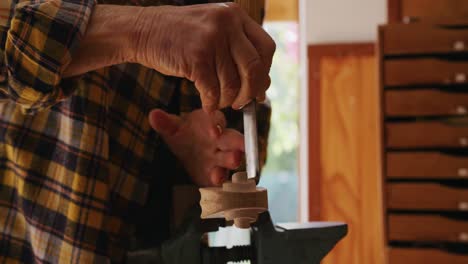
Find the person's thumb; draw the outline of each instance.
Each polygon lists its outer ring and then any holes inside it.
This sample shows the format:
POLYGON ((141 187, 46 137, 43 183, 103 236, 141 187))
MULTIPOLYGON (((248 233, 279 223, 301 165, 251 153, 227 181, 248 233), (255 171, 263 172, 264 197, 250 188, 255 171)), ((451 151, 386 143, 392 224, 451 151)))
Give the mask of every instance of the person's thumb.
POLYGON ((159 109, 154 109, 156 110, 152 110, 149 114, 149 122, 151 127, 163 137, 166 137, 171 136, 176 133, 181 123, 181 118, 175 115, 169 114, 159 109))

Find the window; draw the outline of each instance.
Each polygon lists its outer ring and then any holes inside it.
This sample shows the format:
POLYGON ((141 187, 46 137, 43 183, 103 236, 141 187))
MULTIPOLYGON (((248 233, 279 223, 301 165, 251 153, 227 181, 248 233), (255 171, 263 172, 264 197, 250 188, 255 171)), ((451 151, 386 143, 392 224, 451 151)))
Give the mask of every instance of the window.
POLYGON ((267 163, 263 170, 260 185, 268 189, 270 213, 274 222, 289 222, 298 220, 298 153, 299 131, 298 119, 299 103, 298 99, 299 89, 299 68, 298 55, 299 51, 298 38, 298 24, 294 22, 266 22, 263 26, 276 42, 277 47, 271 71, 272 84, 267 93, 272 105, 272 114, 267 163))

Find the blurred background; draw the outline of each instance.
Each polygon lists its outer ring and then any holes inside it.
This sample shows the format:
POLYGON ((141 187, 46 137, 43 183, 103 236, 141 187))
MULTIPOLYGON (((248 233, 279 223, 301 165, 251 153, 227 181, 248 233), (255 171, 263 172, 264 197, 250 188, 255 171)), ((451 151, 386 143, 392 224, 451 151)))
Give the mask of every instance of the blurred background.
POLYGON ((266 167, 264 167, 260 184, 268 189, 270 210, 274 222, 292 222, 298 220, 298 185, 299 177, 298 173, 299 113, 299 60, 298 25, 297 21, 273 21, 264 23, 264 27, 277 43, 277 51, 274 58, 271 70, 272 84, 267 94, 273 108, 266 167))
POLYGON ((305 221, 343 221, 349 225, 349 233, 324 260, 324 264, 449 264, 468 264, 468 0, 266 0, 266 17, 264 26, 278 44, 271 72, 272 84, 268 93, 273 110, 267 163, 263 171, 260 185, 268 188, 270 209, 274 222, 305 221))

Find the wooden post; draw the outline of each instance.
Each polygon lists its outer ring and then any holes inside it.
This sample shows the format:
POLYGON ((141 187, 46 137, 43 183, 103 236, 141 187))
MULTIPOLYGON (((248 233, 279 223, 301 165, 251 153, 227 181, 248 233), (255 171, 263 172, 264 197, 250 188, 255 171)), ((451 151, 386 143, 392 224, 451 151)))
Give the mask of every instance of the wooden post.
POLYGON ((249 14, 249 16, 257 22, 257 23, 262 24, 265 13, 265 0, 234 0, 235 4, 236 3, 249 14))

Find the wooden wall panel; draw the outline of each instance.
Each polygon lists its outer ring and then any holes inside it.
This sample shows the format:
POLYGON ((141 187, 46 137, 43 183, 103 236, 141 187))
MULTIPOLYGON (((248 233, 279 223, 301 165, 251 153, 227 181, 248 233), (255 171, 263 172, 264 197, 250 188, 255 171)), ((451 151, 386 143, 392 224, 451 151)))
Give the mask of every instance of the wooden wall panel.
POLYGON ((311 143, 319 145, 311 148, 311 175, 310 182, 311 202, 311 216, 316 219, 331 221, 343 221, 349 224, 349 234, 326 258, 323 263, 328 264, 377 264, 384 263, 385 255, 382 200, 381 167, 380 106, 377 73, 377 65, 372 44, 344 44, 342 45, 329 45, 311 46, 309 50, 309 58, 311 65, 311 96, 315 96, 315 104, 311 106, 311 111, 318 112, 311 124, 311 143))
POLYGON ((265 21, 298 21, 298 0, 266 0, 266 12, 265 21))
POLYGON ((401 0, 387 0, 387 19, 388 23, 397 23, 402 22, 401 11, 401 0))

